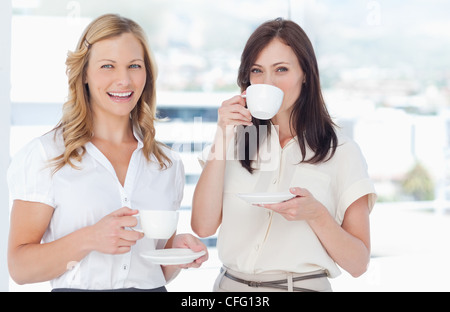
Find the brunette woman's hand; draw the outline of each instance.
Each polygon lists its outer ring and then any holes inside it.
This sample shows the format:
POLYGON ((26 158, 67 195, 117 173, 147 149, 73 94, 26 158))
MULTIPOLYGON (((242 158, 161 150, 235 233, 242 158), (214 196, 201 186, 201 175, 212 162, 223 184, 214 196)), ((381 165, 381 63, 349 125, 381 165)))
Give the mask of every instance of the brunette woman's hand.
POLYGON ((326 208, 317 200, 315 198, 307 189, 298 187, 294 187, 290 189, 290 193, 297 196, 289 200, 280 203, 272 204, 257 204, 259 206, 269 209, 282 215, 286 219, 290 221, 303 220, 307 221, 315 219, 319 217, 326 208))
POLYGON ((133 227, 137 225, 137 219, 133 215, 137 214, 139 210, 133 210, 127 207, 123 207, 104 217, 90 228, 91 239, 92 243, 92 249, 102 253, 113 254, 121 254, 129 252, 132 246, 136 244, 136 241, 144 237, 144 234, 138 231, 133 231, 125 228, 129 227, 133 227))
POLYGON ((252 117, 249 110, 246 108, 246 104, 245 100, 241 95, 237 95, 223 102, 218 111, 218 126, 225 130, 229 126, 244 125, 248 126, 252 125, 252 117))

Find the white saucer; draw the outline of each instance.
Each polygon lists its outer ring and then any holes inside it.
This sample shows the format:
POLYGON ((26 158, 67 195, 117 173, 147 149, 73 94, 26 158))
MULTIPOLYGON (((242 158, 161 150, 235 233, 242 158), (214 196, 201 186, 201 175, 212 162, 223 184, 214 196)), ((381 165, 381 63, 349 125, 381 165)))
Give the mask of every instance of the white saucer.
POLYGON ((174 265, 191 263, 192 262, 206 253, 204 250, 199 252, 195 252, 190 249, 186 248, 173 248, 169 249, 164 249, 152 250, 141 254, 143 257, 148 259, 152 262, 156 264, 167 265, 174 265))
POLYGON ((293 194, 289 192, 278 192, 274 193, 239 193, 236 195, 251 204, 268 204, 279 203, 290 199, 295 197, 296 195, 293 194))

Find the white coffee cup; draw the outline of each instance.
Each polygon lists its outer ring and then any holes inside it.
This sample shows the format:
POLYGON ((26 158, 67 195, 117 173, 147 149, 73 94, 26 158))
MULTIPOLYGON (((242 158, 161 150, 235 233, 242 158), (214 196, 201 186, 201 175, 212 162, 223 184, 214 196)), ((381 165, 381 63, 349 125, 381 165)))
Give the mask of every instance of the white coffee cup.
POLYGON ((279 109, 282 103, 284 94, 282 90, 272 85, 264 84, 253 84, 248 87, 246 91, 246 95, 243 95, 246 99, 247 106, 251 114, 256 118, 264 120, 270 119, 275 116, 279 109))
POLYGON ((140 210, 138 214, 134 217, 138 217, 139 221, 137 226, 132 229, 140 231, 139 230, 143 232, 147 238, 156 239, 168 239, 173 235, 176 230, 178 221, 178 211, 158 210, 140 210))

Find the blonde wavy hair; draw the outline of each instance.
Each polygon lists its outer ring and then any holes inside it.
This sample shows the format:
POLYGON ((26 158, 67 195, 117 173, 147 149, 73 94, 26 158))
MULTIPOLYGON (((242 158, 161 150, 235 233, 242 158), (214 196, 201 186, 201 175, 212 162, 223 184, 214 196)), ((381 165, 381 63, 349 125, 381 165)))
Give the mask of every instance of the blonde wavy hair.
POLYGON ((171 165, 171 160, 164 153, 162 148, 163 144, 155 140, 156 103, 156 88, 155 84, 157 74, 156 65, 149 47, 144 30, 134 21, 115 14, 106 14, 95 19, 87 26, 78 43, 75 51, 69 52, 66 62, 69 87, 68 99, 63 106, 62 118, 55 128, 62 131, 65 148, 64 153, 53 159, 54 173, 67 164, 75 168, 73 161, 81 162, 82 158, 86 151, 85 144, 92 140, 93 128, 93 119, 88 90, 85 80, 90 54, 90 48, 98 41, 118 36, 124 33, 131 33, 139 40, 143 47, 146 73, 146 82, 141 96, 136 106, 132 111, 130 115, 133 127, 138 132, 143 142, 143 151, 147 160, 151 162, 151 155, 154 155, 162 170, 171 165))

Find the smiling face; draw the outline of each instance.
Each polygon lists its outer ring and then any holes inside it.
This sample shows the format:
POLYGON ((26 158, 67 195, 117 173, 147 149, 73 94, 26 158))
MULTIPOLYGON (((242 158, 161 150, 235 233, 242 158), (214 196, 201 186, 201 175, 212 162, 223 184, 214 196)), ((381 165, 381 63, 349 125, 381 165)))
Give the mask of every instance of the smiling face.
POLYGON ((104 116, 129 118, 130 113, 136 105, 143 91, 146 81, 146 73, 144 59, 144 50, 138 39, 132 33, 125 33, 119 36, 107 39, 96 42, 91 48, 85 81, 88 85, 89 89, 90 103, 95 117, 104 116))
POLYGON ((275 38, 260 52, 250 70, 250 84, 268 84, 273 85, 283 90, 284 94, 283 102, 279 111, 279 113, 284 112, 290 112, 295 101, 296 101, 300 94, 305 77, 304 73, 294 52, 291 47, 287 45, 277 38, 275 38))

